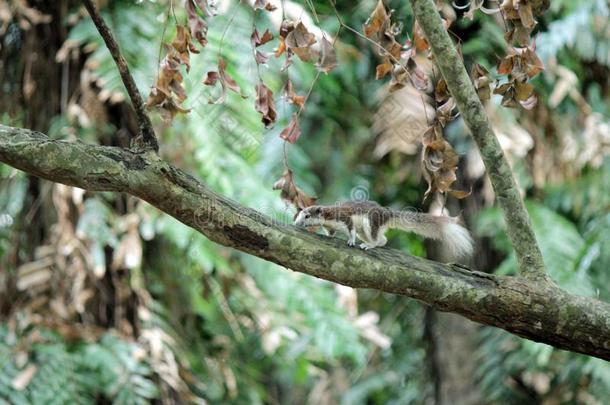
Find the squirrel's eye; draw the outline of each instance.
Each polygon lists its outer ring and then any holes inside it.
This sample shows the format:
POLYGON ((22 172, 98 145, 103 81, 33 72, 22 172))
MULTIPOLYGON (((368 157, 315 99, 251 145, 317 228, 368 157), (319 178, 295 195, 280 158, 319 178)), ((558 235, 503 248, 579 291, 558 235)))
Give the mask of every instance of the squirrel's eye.
POLYGON ((310 218, 310 214, 308 213, 306 213, 305 216, 305 218, 310 218))

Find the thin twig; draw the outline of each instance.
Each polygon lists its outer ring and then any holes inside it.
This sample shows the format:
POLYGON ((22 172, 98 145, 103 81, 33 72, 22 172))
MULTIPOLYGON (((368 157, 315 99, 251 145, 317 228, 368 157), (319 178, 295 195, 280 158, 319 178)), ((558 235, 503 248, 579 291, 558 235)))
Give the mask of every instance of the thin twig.
POLYGON ((233 11, 226 26, 225 26, 221 36, 219 46, 217 52, 217 56, 219 60, 221 56, 224 44, 224 40, 227 32, 234 20, 241 4, 241 0, 238 3, 233 6, 233 11))
POLYGON ((118 45, 113 36, 111 31, 99 13, 96 7, 91 0, 83 0, 83 3, 103 39, 115 62, 132 103, 135 111, 142 139, 145 146, 158 151, 159 145, 156 137, 150 119, 146 113, 144 103, 133 78, 129 71, 127 63, 122 55, 118 45))

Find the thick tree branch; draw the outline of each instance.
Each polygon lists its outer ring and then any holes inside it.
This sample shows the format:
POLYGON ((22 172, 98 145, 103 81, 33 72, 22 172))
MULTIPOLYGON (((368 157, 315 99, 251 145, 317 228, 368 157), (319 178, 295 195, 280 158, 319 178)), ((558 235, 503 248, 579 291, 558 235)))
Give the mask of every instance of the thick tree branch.
POLYGON ((508 234, 514 247, 518 261, 519 270, 527 279, 547 279, 544 263, 529 217, 522 200, 511 169, 500 145, 490 125, 486 112, 466 71, 463 62, 444 27, 436 6, 434 0, 410 0, 416 18, 424 32, 435 56, 435 60, 464 120, 477 144, 498 200, 502 208, 508 234))
POLYGON ((90 190, 125 192, 141 198, 220 244, 232 247, 303 273, 357 288, 370 288, 411 297, 441 310, 455 312, 483 324, 499 327, 520 336, 562 348, 610 360, 610 305, 594 299, 572 296, 549 283, 480 273, 454 265, 443 264, 411 256, 389 248, 380 248, 366 252, 346 246, 345 242, 304 232, 292 226, 275 222, 270 218, 215 193, 187 174, 165 162, 151 151, 135 152, 118 148, 52 140, 40 133, 0 125, 0 161, 34 175, 53 181, 90 190))
POLYGON ((91 17, 113 58, 119 71, 122 81, 125 86, 135 111, 144 146, 151 148, 158 152, 159 147, 157 139, 149 117, 146 113, 145 106, 140 93, 130 72, 127 63, 122 55, 117 42, 114 38, 111 31, 102 18, 92 0, 83 0, 83 3, 91 17))

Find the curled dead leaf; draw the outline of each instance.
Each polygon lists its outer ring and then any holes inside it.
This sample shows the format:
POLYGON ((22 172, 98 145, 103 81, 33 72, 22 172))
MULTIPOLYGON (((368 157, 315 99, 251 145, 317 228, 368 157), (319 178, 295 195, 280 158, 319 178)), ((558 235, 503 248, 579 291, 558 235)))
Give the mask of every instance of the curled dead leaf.
POLYGON ((319 61, 316 64, 316 68, 324 73, 328 73, 334 69, 337 65, 337 59, 335 51, 332 43, 323 35, 320 42, 320 46, 321 48, 320 53, 321 53, 319 61))
POLYGON ((376 80, 378 80, 382 78, 392 71, 393 66, 389 61, 386 57, 386 60, 382 63, 376 66, 376 80))
POLYGON ((209 104, 220 104, 224 102, 226 98, 226 93, 228 89, 238 94, 243 98, 247 98, 242 93, 240 87, 232 77, 226 72, 226 61, 221 56, 218 61, 218 71, 211 71, 207 72, 203 84, 210 86, 214 85, 219 81, 221 85, 221 95, 215 100, 209 100, 209 104))
POLYGON ((293 204, 298 212, 303 209, 309 206, 314 205, 318 198, 307 195, 304 191, 297 187, 294 181, 292 170, 286 169, 280 179, 273 184, 273 190, 281 190, 280 197, 287 205, 293 204))
POLYGON ((257 29, 255 28, 251 35, 251 40, 252 44, 254 47, 258 47, 263 45, 269 42, 273 39, 273 35, 267 28, 261 37, 257 29))
POLYGON ((206 16, 211 16, 213 14, 208 4, 207 0, 186 0, 185 8, 187 15, 188 23, 191 36, 197 40, 202 47, 206 47, 207 42, 208 23, 198 14, 197 7, 206 16))
POLYGON ((267 11, 273 11, 277 9, 278 8, 274 5, 268 0, 255 0, 253 6, 254 10, 263 9, 267 11))
POLYGON ((262 117, 262 121, 266 128, 271 125, 276 122, 277 117, 277 113, 275 109, 274 101, 273 97, 273 93, 263 82, 259 82, 256 86, 256 91, 255 108, 257 112, 261 113, 262 117))
POLYGON ((379 0, 373 12, 369 18, 368 18, 363 27, 364 33, 368 38, 374 37, 378 32, 383 31, 389 24, 390 18, 387 12, 382 0, 379 0))
POLYGON ((285 97, 289 103, 294 104, 300 108, 304 107, 305 100, 305 96, 300 96, 295 93, 291 79, 288 79, 283 89, 282 93, 283 97, 285 97))
POLYGON ((491 95, 491 90, 490 85, 491 81, 489 77, 489 72, 486 68, 481 65, 477 63, 473 67, 471 75, 476 89, 479 97, 481 101, 485 101, 490 99, 491 95))
POLYGON ((309 61, 318 57, 318 51, 313 48, 313 46, 316 42, 315 36, 311 33, 308 30, 302 22, 299 22, 294 29, 287 34, 285 41, 286 48, 298 56, 302 61, 309 61))
MULTIPOLYGON (((459 196, 459 192, 452 190, 451 186, 457 178, 456 171, 459 157, 451 145, 443 137, 441 123, 437 120, 424 134, 422 142, 424 146, 422 153, 422 174, 428 184, 428 188, 423 198, 426 199, 432 194, 437 191, 443 193, 453 191, 459 196)), ((466 197, 465 194, 462 198, 466 197)))
POLYGON ((292 144, 293 144, 300 138, 301 132, 298 121, 298 114, 294 113, 287 127, 282 130, 280 134, 280 138, 292 144))

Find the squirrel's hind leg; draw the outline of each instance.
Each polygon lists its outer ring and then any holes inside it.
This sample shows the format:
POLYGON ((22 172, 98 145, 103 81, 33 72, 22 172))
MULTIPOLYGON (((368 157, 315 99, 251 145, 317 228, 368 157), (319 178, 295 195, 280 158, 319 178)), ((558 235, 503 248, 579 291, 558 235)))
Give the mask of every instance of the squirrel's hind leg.
POLYGON ((368 241, 360 244, 360 248, 364 250, 368 250, 377 247, 382 247, 386 245, 387 241, 387 240, 384 235, 379 235, 377 239, 373 241, 368 241))

